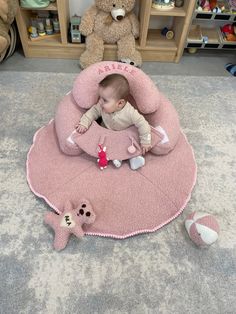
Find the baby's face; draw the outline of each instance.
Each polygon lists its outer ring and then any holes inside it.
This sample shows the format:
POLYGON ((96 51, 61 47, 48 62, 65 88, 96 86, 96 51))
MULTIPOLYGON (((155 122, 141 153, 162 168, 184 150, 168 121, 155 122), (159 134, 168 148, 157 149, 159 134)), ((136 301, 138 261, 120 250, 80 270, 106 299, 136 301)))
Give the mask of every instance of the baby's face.
POLYGON ((120 105, 119 107, 120 101, 120 100, 115 99, 114 96, 114 91, 112 87, 105 87, 105 88, 100 86, 99 89, 99 103, 102 109, 105 113, 112 113, 117 111, 120 110, 120 105))

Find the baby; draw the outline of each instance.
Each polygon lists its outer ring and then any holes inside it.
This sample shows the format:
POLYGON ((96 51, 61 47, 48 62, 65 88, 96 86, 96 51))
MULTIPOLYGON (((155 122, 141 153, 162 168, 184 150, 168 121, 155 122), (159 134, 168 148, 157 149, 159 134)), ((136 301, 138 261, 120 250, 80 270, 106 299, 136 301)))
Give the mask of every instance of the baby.
MULTIPOLYGON (((99 99, 98 103, 92 106, 81 118, 79 123, 76 127, 77 132, 82 133, 86 132, 93 121, 101 117, 106 128, 111 129, 116 131, 123 130, 133 125, 137 126, 143 155, 151 149, 151 129, 149 124, 145 119, 127 100, 129 94, 130 92, 128 80, 123 76, 118 74, 111 74, 104 78, 99 84, 99 99)), ((145 160, 143 156, 137 156, 129 160, 131 169, 135 170, 145 165, 145 160)), ((118 168, 122 165, 122 161, 118 160, 113 160, 113 164, 118 168)))

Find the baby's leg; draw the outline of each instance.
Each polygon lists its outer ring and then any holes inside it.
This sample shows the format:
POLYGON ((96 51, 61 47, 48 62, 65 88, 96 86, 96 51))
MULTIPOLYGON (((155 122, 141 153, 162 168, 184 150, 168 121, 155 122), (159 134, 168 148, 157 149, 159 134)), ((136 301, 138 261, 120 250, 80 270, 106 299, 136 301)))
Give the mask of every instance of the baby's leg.
POLYGON ((142 156, 139 156, 129 159, 131 169, 134 170, 136 170, 144 166, 145 164, 145 158, 142 156))

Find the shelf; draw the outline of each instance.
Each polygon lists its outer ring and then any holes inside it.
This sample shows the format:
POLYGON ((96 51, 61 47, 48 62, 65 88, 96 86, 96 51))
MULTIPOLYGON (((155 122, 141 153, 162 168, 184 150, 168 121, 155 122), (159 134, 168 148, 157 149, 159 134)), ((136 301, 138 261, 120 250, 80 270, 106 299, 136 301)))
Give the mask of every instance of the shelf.
POLYGON ((53 3, 49 4, 49 6, 42 8, 31 8, 19 7, 23 10, 29 10, 34 11, 38 10, 43 11, 43 10, 47 11, 45 10, 50 11, 57 11, 58 9, 56 1, 55 3, 53 3))
POLYGON ((207 37, 208 39, 208 43, 207 41, 206 45, 209 44, 220 44, 219 32, 218 29, 210 28, 201 28, 202 35, 207 37))
MULTIPOLYGON (((40 45, 35 42, 28 42, 28 57, 37 58, 50 58, 54 59, 57 58, 68 59, 72 59, 79 60, 80 55, 84 52, 85 48, 85 44, 73 44, 71 43, 65 44, 57 42, 49 42, 41 41, 40 45)), ((168 49, 162 51, 160 47, 159 50, 150 48, 142 49, 138 46, 136 47, 140 52, 142 56, 145 61, 173 62, 175 62, 176 54, 176 49, 172 51, 168 49)), ((105 45, 104 56, 104 60, 117 60, 117 45, 105 45)))
POLYGON ((164 11, 165 10, 160 10, 153 8, 151 8, 151 10, 150 15, 153 16, 176 16, 185 17, 186 15, 186 13, 184 9, 182 8, 174 8, 170 10, 164 11))
MULTIPOLYGON (((85 44, 76 44, 68 42, 68 27, 70 19, 69 0, 58 0, 54 3, 51 3, 48 7, 35 9, 36 8, 26 8, 20 7, 16 15, 17 24, 25 56, 27 57, 50 58, 62 58, 79 60, 80 56, 85 50, 85 44), (55 38, 51 37, 32 40, 29 38, 28 27, 31 21, 32 11, 57 11, 60 25, 61 35, 55 38)), ((179 62, 186 42, 186 39, 192 16, 196 6, 196 0, 187 0, 182 8, 174 8, 167 11, 151 8, 152 0, 141 0, 139 3, 140 37, 136 42, 136 48, 141 53, 143 61, 179 62), (150 17, 159 17, 170 17, 173 23, 171 27, 175 33, 175 37, 169 40, 161 34, 161 22, 159 27, 160 29, 152 30, 149 29, 150 21, 150 17)), ((117 60, 117 45, 108 45, 106 44, 104 48, 104 60, 117 60)), ((81 0, 85 5, 87 1, 81 0)))
POLYGON ((39 46, 43 45, 54 46, 58 46, 58 44, 61 44, 61 34, 52 34, 54 35, 49 35, 45 38, 43 37, 39 37, 35 40, 28 39, 28 45, 34 45, 39 46))
POLYGON ((200 29, 202 40, 203 41, 199 40, 199 35, 195 36, 195 38, 194 39, 193 33, 194 32, 190 33, 190 39, 188 36, 186 48, 208 49, 236 49, 236 42, 228 41, 224 40, 220 30, 219 28, 215 29, 216 28, 205 28, 205 27, 200 29), (207 42, 206 39, 204 42, 204 38, 208 38, 207 42))
POLYGON ((223 44, 222 48, 233 49, 235 49, 236 47, 236 41, 229 41, 225 39, 220 29, 219 30, 219 34, 221 43, 223 44))
POLYGON ((175 40, 173 39, 170 40, 166 39, 166 37, 161 34, 161 30, 157 29, 158 30, 153 29, 149 29, 147 37, 146 47, 142 48, 143 49, 161 50, 162 51, 175 51, 177 50, 177 46, 175 40))
POLYGON ((202 31, 200 25, 192 25, 189 32, 187 40, 189 44, 191 42, 197 43, 197 42, 201 43, 203 42, 202 31))
POLYGON ((194 13, 194 17, 193 18, 197 20, 203 20, 210 21, 208 20, 221 21, 227 21, 232 22, 236 21, 236 14, 230 13, 219 13, 199 11, 195 11, 194 13))
POLYGON ((230 8, 226 1, 223 2, 226 10, 222 13, 218 13, 210 11, 208 12, 194 10, 193 14, 192 23, 191 29, 188 36, 185 48, 189 48, 189 52, 194 53, 199 49, 232 50, 236 50, 236 42, 231 41, 227 41, 224 39, 220 29, 220 25, 225 24, 231 24, 236 22, 236 13, 230 11, 230 8), (217 22, 221 22, 218 25, 217 22))

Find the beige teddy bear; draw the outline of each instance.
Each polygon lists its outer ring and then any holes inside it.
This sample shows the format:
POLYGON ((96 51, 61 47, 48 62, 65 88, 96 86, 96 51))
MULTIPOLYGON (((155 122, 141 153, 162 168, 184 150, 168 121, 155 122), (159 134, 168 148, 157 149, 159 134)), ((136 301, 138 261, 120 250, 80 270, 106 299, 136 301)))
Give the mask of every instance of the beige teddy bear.
POLYGON ((117 44, 118 51, 117 52, 117 56, 119 61, 128 63, 137 66, 141 66, 142 62, 141 54, 136 50, 135 43, 135 38, 138 38, 139 34, 139 23, 137 17, 132 11, 135 5, 135 0, 95 0, 95 4, 90 7, 85 13, 81 20, 80 29, 81 33, 86 37, 86 49, 80 58, 80 64, 83 69, 90 65, 103 60, 104 47, 104 43, 111 44, 117 44))
POLYGON ((10 44, 10 38, 8 34, 8 33, 10 26, 14 20, 18 6, 18 4, 17 0, 0 0, 0 55, 7 49, 10 44))

